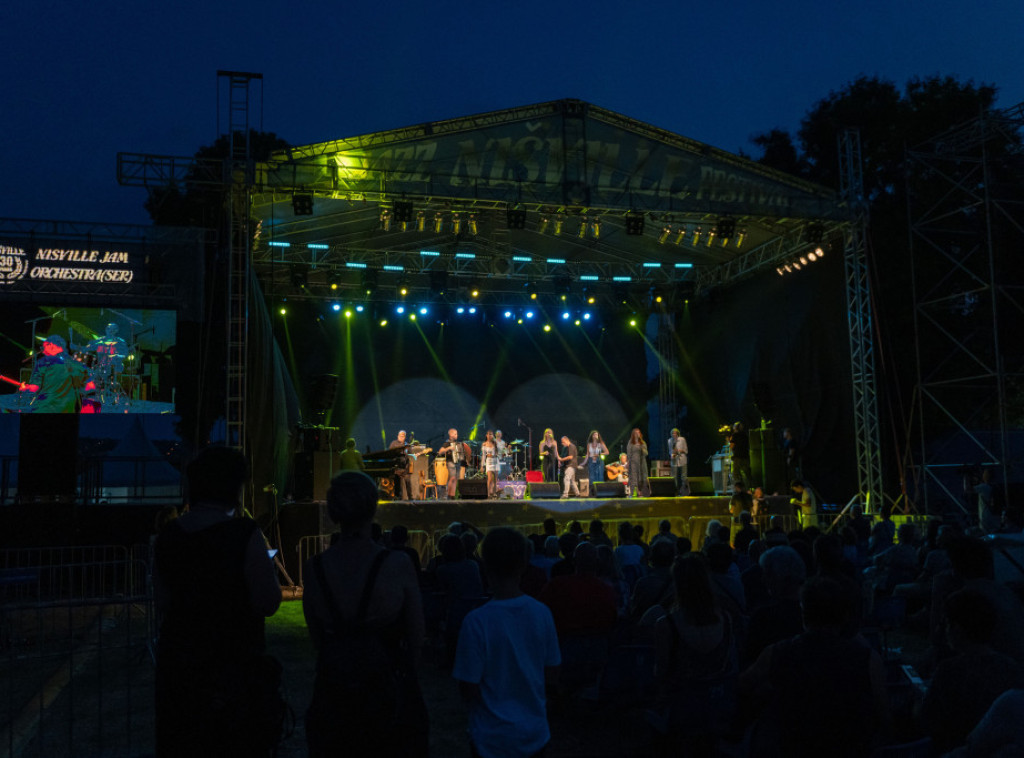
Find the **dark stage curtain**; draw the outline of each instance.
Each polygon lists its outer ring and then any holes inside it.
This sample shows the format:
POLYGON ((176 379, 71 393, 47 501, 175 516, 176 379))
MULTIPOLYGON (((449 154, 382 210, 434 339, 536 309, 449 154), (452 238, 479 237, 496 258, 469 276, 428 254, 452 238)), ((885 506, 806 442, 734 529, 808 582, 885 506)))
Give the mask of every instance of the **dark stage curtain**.
POLYGON ((803 450, 803 474, 827 502, 845 502, 856 493, 857 484, 845 283, 842 257, 838 254, 783 278, 772 271, 735 286, 712 291, 692 305, 691 312, 680 317, 678 324, 681 384, 689 412, 691 458, 698 469, 704 464, 702 451, 720 449, 724 440, 716 431, 721 424, 742 420, 749 429, 759 426, 763 415, 772 421, 772 442, 780 442, 783 427, 793 428, 803 450))

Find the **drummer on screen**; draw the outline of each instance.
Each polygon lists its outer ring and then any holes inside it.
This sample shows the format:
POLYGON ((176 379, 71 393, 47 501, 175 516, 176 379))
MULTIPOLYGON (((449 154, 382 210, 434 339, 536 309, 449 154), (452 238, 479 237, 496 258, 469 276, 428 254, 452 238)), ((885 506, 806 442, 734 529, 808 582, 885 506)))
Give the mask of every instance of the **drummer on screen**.
POLYGON ((438 449, 438 454, 443 456, 448 470, 448 480, 446 488, 448 499, 454 499, 456 495, 460 469, 466 465, 466 456, 463 445, 458 439, 458 431, 452 427, 448 432, 448 441, 438 449))

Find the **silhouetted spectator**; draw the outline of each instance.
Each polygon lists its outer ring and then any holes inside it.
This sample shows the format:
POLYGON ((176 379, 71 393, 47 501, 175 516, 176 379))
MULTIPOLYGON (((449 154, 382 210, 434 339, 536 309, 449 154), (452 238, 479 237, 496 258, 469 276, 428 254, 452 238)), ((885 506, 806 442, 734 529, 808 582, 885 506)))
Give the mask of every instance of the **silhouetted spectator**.
MULTIPOLYGON (((377 508, 378 492, 374 481, 361 472, 343 471, 335 476, 327 493, 328 514, 340 527, 340 540, 323 553, 310 559, 304 570, 303 610, 312 642, 318 653, 318 674, 314 684, 313 700, 305 719, 310 756, 335 756, 341 744, 351 755, 400 756, 426 756, 428 748, 428 717, 415 673, 415 659, 424 634, 421 594, 412 564, 371 540, 371 524, 377 508), (325 661, 343 661, 349 655, 353 629, 364 630, 376 640, 374 649, 386 651, 385 670, 373 671, 363 680, 341 676, 325 661)), ((346 669, 359 670, 361 661, 347 661, 346 669)))
POLYGON ((759 537, 757 529, 752 524, 752 517, 750 511, 742 511, 739 515, 739 521, 740 527, 733 539, 733 546, 737 554, 746 557, 750 542, 757 540, 759 537))
POLYGON ((575 572, 574 553, 576 548, 580 542, 576 533, 569 532, 562 535, 558 538, 559 549, 562 559, 553 564, 551 568, 551 577, 571 575, 575 572))
POLYGON ((599 519, 593 519, 589 525, 589 542, 596 546, 604 544, 609 547, 613 547, 612 541, 605 532, 603 522, 599 519))
POLYGON ((800 591, 806 579, 806 566, 797 552, 788 546, 779 546, 768 550, 761 555, 759 561, 762 576, 770 599, 768 603, 752 613, 748 627, 747 636, 742 662, 744 668, 752 664, 766 647, 780 641, 796 636, 804 630, 800 605, 800 591))
POLYGON ((671 532, 671 522, 667 519, 663 519, 659 521, 657 533, 651 539, 649 546, 653 550, 654 545, 661 541, 665 541, 670 542, 674 547, 677 537, 671 532))
POLYGON ((550 739, 546 710, 545 686, 555 681, 561 658, 552 615, 544 605, 522 594, 519 588, 521 574, 527 563, 525 538, 514 530, 500 527, 490 531, 483 541, 483 561, 494 596, 492 600, 469 613, 463 623, 453 673, 470 708, 469 732, 474 754, 487 758, 494 756, 531 756, 540 753, 550 739))
POLYGON ((637 620, 652 606, 656 604, 670 605, 674 595, 671 567, 676 556, 675 539, 670 542, 668 540, 652 541, 651 556, 652 568, 649 574, 639 579, 634 587, 630 602, 630 618, 637 620))
POLYGON ((1012 659, 992 649, 991 642, 996 622, 996 610, 985 596, 971 589, 965 589, 950 595, 946 602, 947 634, 954 656, 939 663, 921 707, 920 720, 923 728, 932 739, 936 752, 945 752, 964 743, 968 735, 998 696, 1009 689, 1024 686, 1024 669, 1012 659))
POLYGON ((157 647, 155 693, 156 717, 156 753, 160 756, 212 755, 235 756, 266 756, 275 748, 281 723, 278 718, 276 733, 260 697, 275 689, 271 674, 280 682, 280 665, 265 657, 264 618, 275 613, 281 602, 280 586, 262 534, 252 518, 234 518, 248 474, 246 458, 234 449, 213 447, 203 450, 187 467, 189 510, 165 525, 154 543, 154 586, 156 603, 163 618, 157 647))
POLYGON ((870 755, 874 739, 883 734, 888 721, 888 704, 885 686, 885 670, 879 655, 860 642, 841 636, 840 631, 846 621, 846 609, 836 582, 830 578, 813 577, 804 584, 801 595, 805 631, 797 637, 770 645, 740 678, 740 691, 752 702, 765 705, 752 740, 751 755, 793 758, 851 758, 870 755))
POLYGON ((574 556, 575 574, 561 576, 554 576, 542 592, 539 599, 551 609, 559 636, 597 633, 610 630, 616 623, 617 616, 615 596, 611 587, 598 576, 597 550, 592 544, 584 542, 576 546, 574 556))
POLYGON ((403 525, 395 525, 390 531, 390 536, 393 550, 405 553, 411 560, 416 571, 419 572, 421 565, 421 559, 419 553, 413 548, 407 544, 409 536, 408 528, 403 525))

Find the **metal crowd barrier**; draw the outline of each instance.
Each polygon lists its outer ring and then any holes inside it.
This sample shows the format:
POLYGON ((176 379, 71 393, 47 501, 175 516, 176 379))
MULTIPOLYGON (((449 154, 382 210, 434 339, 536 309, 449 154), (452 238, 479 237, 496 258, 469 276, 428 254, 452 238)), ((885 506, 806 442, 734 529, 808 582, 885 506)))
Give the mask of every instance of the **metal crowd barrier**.
POLYGON ((130 558, 125 548, 107 546, 75 548, 43 548, 0 551, 0 756, 133 756, 153 752, 153 665, 149 654, 153 631, 152 596, 148 588, 146 562, 130 558))

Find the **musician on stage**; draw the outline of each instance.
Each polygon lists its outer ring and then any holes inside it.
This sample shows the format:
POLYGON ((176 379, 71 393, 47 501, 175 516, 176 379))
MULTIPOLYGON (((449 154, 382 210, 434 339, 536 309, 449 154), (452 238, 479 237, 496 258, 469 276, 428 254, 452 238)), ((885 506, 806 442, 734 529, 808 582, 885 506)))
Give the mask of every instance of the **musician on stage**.
POLYGON ((496 452, 499 462, 504 460, 508 453, 507 444, 503 439, 503 432, 497 429, 494 433, 494 440, 496 448, 496 452))
POLYGON ((750 445, 748 435, 742 422, 738 421, 733 425, 731 432, 726 435, 730 447, 732 463, 732 477, 734 482, 738 480, 748 483, 753 481, 750 465, 750 445))
POLYGON ((562 466, 564 477, 564 489, 561 499, 567 499, 571 488, 575 497, 579 497, 580 493, 579 487, 576 478, 576 471, 578 464, 578 450, 575 444, 566 435, 561 438, 564 455, 561 455, 557 458, 562 466))
POLYGON ((412 500, 411 493, 408 448, 406 441, 407 435, 406 430, 400 430, 397 434, 396 439, 390 443, 389 449, 401 449, 401 454, 394 458, 394 499, 412 500))
POLYGON ((21 386, 21 391, 33 393, 31 413, 75 413, 81 408, 81 392, 93 383, 87 381, 87 370, 83 365, 68 356, 64 339, 58 335, 52 335, 43 342, 42 351, 43 355, 37 358, 33 372, 28 382, 21 386))
POLYGON ((551 428, 546 428, 543 434, 543 438, 540 444, 540 454, 542 457, 542 469, 545 482, 554 482, 558 481, 558 468, 557 464, 558 456, 558 446, 551 428))
POLYGON ((484 469, 486 473, 487 489, 487 495, 488 499, 493 499, 497 497, 496 485, 500 463, 493 431, 488 430, 484 441, 481 446, 481 456, 484 469))
POLYGON ((448 432, 448 440, 445 445, 438 449, 438 454, 443 456, 448 470, 448 481, 446 487, 447 496, 450 500, 455 498, 457 493, 457 485, 461 468, 466 465, 466 455, 463 443, 458 440, 458 431, 452 427, 448 432))
POLYGON ((603 456, 610 453, 600 434, 597 430, 593 430, 588 437, 586 462, 589 470, 590 491, 592 496, 596 497, 596 482, 600 481, 604 479, 604 473, 603 456))
POLYGON ((620 481, 627 485, 628 481, 628 463, 627 454, 623 452, 619 456, 618 460, 604 466, 608 481, 620 481))
POLYGON ((668 441, 671 465, 677 496, 688 496, 690 493, 687 476, 687 463, 688 449, 686 439, 682 436, 678 428, 672 428, 671 435, 668 441))

